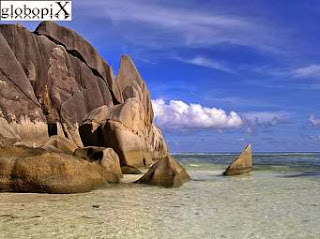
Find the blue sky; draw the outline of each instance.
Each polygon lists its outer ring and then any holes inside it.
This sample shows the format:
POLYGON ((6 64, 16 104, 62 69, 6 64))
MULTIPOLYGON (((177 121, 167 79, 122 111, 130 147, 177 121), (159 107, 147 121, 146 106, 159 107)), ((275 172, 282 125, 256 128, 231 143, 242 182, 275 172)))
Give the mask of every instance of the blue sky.
MULTIPOLYGON (((73 5, 73 21, 60 24, 73 28, 91 42, 105 59, 117 70, 121 54, 129 54, 134 60, 141 74, 150 89, 157 117, 156 122, 162 129, 172 152, 235 152, 241 150, 246 143, 252 143, 254 151, 320 151, 320 53, 319 49, 320 35, 320 2, 315 0, 253 0, 222 0, 218 1, 210 0, 90 0, 74 0, 73 5)), ((37 23, 21 23, 33 29, 37 23)))

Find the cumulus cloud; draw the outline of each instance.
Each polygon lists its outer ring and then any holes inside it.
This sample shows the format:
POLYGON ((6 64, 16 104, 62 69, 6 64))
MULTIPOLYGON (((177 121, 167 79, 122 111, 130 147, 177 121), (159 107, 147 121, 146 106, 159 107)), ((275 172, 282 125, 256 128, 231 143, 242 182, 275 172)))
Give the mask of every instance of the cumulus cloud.
POLYGON ((320 65, 318 64, 314 64, 304 67, 298 68, 292 71, 292 75, 297 78, 309 78, 320 77, 320 65))
POLYGON ((313 126, 318 127, 320 126, 320 117, 318 120, 315 116, 315 115, 312 114, 309 119, 310 122, 313 126))
POLYGON ((185 129, 206 128, 221 130, 222 129, 237 129, 242 128, 246 130, 250 133, 253 133, 257 127, 270 127, 286 121, 290 115, 287 112, 279 111, 247 112, 242 114, 231 111, 229 114, 222 109, 205 107, 199 104, 189 104, 179 100, 171 100, 167 103, 162 99, 154 99, 152 103, 155 115, 155 123, 166 128, 175 128, 173 129, 181 128, 185 129))
POLYGON ((153 108, 155 113, 155 117, 156 123, 164 127, 173 128, 206 128, 219 129, 236 128, 240 128, 243 124, 243 120, 237 113, 232 111, 228 115, 224 110, 215 108, 211 108, 205 107, 199 104, 188 104, 182 101, 178 100, 172 100, 167 103, 161 99, 152 100, 153 108))

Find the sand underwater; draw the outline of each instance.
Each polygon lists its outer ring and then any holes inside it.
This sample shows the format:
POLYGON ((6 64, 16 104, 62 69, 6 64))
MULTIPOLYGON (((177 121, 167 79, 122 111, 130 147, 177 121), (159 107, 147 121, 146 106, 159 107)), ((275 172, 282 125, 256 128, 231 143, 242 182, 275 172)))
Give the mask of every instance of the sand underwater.
MULTIPOLYGON (((235 155, 229 154, 185 154, 175 155, 190 173, 192 180, 181 187, 172 189, 123 183, 87 193, 67 195, 0 193, 0 238, 169 238, 274 238, 288 238, 292 239, 297 238, 320 239, 320 154, 254 154, 254 169, 249 175, 232 177, 219 176, 235 155)), ((124 181, 132 180, 136 176, 131 176, 124 181)))

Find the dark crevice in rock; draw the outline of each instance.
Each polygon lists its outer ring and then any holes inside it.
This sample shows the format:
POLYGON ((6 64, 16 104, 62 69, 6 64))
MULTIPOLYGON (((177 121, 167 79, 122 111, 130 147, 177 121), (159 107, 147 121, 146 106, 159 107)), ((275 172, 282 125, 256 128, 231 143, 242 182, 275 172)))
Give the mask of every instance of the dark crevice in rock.
POLYGON ((85 147, 88 146, 104 146, 105 144, 102 129, 102 128, 100 125, 93 133, 92 130, 92 125, 90 124, 84 124, 79 127, 79 132, 82 142, 85 147))
POLYGON ((48 131, 49 137, 55 135, 57 135, 57 124, 55 123, 48 123, 48 131))
POLYGON ((87 154, 89 157, 91 162, 94 161, 101 161, 103 158, 103 151, 99 151, 95 150, 92 148, 88 148, 88 150, 87 154))
POLYGON ((85 147, 89 146, 93 146, 111 148, 116 152, 118 156, 120 161, 120 165, 126 165, 124 153, 120 150, 117 140, 115 140, 116 136, 112 134, 112 131, 107 123, 103 125, 101 125, 94 131, 92 131, 92 124, 90 123, 85 123, 87 124, 82 124, 79 128, 79 132, 82 142, 85 147))
POLYGON ((63 105, 61 105, 60 109, 58 111, 60 124, 62 128, 64 135, 66 138, 69 138, 68 135, 66 128, 65 130, 65 125, 63 123, 63 117, 61 112, 62 112, 63 105))
POLYGON ((121 103, 121 102, 118 101, 115 96, 113 91, 111 89, 110 91, 112 99, 114 105, 117 105, 121 103))

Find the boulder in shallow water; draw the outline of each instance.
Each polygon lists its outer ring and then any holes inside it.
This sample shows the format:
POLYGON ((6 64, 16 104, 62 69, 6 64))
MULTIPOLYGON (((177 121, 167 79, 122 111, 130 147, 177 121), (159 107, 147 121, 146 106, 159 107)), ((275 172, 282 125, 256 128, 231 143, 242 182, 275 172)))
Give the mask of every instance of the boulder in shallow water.
POLYGON ((252 151, 250 143, 249 145, 247 145, 238 158, 233 161, 228 167, 223 174, 223 175, 227 176, 231 176, 244 174, 250 172, 252 168, 252 151))
POLYGON ((24 147, 6 147, 4 148, 0 148, 0 192, 23 192, 46 193, 76 193, 87 192, 107 185, 108 171, 104 164, 93 163, 75 156, 69 154, 49 152, 40 148, 33 149, 24 147))
POLYGON ((82 158, 91 162, 101 164, 105 168, 107 172, 106 177, 108 182, 112 183, 116 183, 120 182, 120 181, 123 176, 121 171, 119 158, 115 151, 111 148, 89 146, 82 148, 78 148, 74 151, 74 155, 78 156, 82 158))
POLYGON ((135 182, 138 183, 154 185, 155 185, 167 187, 176 187, 180 186, 185 182, 189 181, 191 179, 188 173, 187 172, 173 157, 167 156, 167 157, 160 159, 154 164, 152 165, 145 175, 143 175, 140 179, 135 182))

